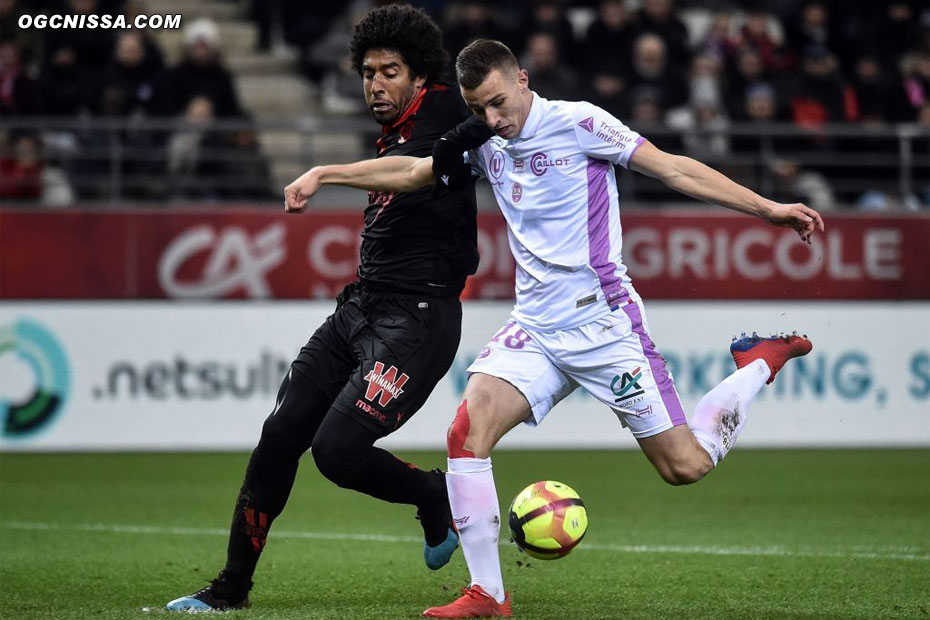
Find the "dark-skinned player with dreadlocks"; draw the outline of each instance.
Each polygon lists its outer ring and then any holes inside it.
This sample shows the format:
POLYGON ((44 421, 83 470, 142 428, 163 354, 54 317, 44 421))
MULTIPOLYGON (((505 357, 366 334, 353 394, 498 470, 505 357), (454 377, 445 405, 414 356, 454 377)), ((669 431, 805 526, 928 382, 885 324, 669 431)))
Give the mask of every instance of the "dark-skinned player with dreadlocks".
MULTIPOLYGON (((320 472, 335 484, 388 502, 415 505, 424 533, 424 560, 431 570, 445 566, 457 546, 443 471, 418 469, 372 444, 400 428, 419 408, 451 365, 460 340, 462 311, 459 295, 478 263, 474 185, 469 186, 438 193, 429 188, 407 193, 369 193, 356 280, 340 293, 334 313, 317 329, 291 365, 247 467, 233 515, 225 567, 206 588, 167 603, 168 611, 204 612, 247 607, 254 572, 274 519, 282 512, 295 479, 300 457, 309 449, 320 472)), ((353 66, 360 74, 369 111, 381 128, 376 156, 429 156, 436 140, 471 115, 456 88, 442 82, 439 76, 449 63, 438 27, 422 10, 391 4, 371 11, 356 25, 351 47, 353 66)), ((319 558, 320 569, 325 571, 325 559, 319 558)))

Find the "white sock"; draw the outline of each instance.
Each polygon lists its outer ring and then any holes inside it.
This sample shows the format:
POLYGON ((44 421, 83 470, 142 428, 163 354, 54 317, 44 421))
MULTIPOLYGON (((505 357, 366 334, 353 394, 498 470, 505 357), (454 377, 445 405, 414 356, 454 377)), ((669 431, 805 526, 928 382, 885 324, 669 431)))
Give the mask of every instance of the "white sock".
POLYGON ((463 552, 472 580, 471 585, 477 585, 501 604, 505 597, 500 565, 498 544, 500 528, 500 513, 490 458, 449 458, 446 479, 451 510, 459 534, 463 552))
POLYGON ((689 423, 690 428, 698 441, 710 456, 715 465, 724 458, 733 445, 745 425, 750 404, 770 377, 770 369, 763 359, 757 359, 732 374, 706 394, 698 403, 689 423))

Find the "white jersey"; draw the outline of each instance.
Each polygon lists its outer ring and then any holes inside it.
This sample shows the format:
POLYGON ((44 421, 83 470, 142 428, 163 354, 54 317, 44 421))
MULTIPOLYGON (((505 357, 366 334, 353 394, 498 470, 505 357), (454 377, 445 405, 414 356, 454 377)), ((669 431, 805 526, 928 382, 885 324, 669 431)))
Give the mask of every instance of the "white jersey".
POLYGON ((513 315, 521 324, 539 330, 567 329, 595 321, 623 304, 639 300, 622 262, 619 196, 613 164, 627 166, 633 151, 645 140, 606 111, 587 102, 548 101, 534 93, 529 115, 519 136, 509 140, 495 136, 467 156, 473 168, 489 180, 508 227, 509 244, 516 262, 516 303, 513 315))

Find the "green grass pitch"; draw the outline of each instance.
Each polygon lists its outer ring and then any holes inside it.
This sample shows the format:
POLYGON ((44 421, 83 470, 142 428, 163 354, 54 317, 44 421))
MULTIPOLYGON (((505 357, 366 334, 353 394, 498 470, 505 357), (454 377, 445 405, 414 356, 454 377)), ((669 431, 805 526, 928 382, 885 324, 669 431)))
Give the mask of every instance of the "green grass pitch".
MULTIPOLYGON (((567 558, 550 562, 530 560, 507 543, 501 549, 505 584, 512 593, 515 617, 529 620, 874 619, 930 619, 930 451, 735 451, 719 469, 697 485, 675 488, 664 485, 639 452, 499 452, 493 461, 503 512, 519 489, 539 479, 556 479, 575 487, 587 504, 591 526, 583 544, 567 558)), ((161 609, 168 600, 199 588, 223 566, 226 532, 247 454, 24 455, 0 454, 0 617, 7 620, 176 618, 161 609)), ((422 563, 421 532, 410 507, 388 505, 332 485, 305 459, 287 509, 275 525, 256 577, 252 608, 226 617, 258 620, 413 619, 426 607, 451 601, 468 578, 460 550, 445 569, 431 573, 422 563)), ((405 453, 403 457, 426 468, 443 464, 441 453, 405 453)))

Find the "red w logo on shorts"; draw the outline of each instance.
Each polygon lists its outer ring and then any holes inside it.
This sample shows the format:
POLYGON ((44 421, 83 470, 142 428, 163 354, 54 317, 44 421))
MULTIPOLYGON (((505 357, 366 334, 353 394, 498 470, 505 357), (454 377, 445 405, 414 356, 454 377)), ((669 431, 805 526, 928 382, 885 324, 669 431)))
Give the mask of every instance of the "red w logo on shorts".
POLYGON ((372 402, 377 396, 380 407, 384 407, 393 399, 398 397, 404 392, 402 388, 409 378, 407 374, 401 373, 398 378, 398 369, 393 365, 385 372, 383 362, 376 361, 373 369, 364 377, 369 384, 364 398, 372 402))

